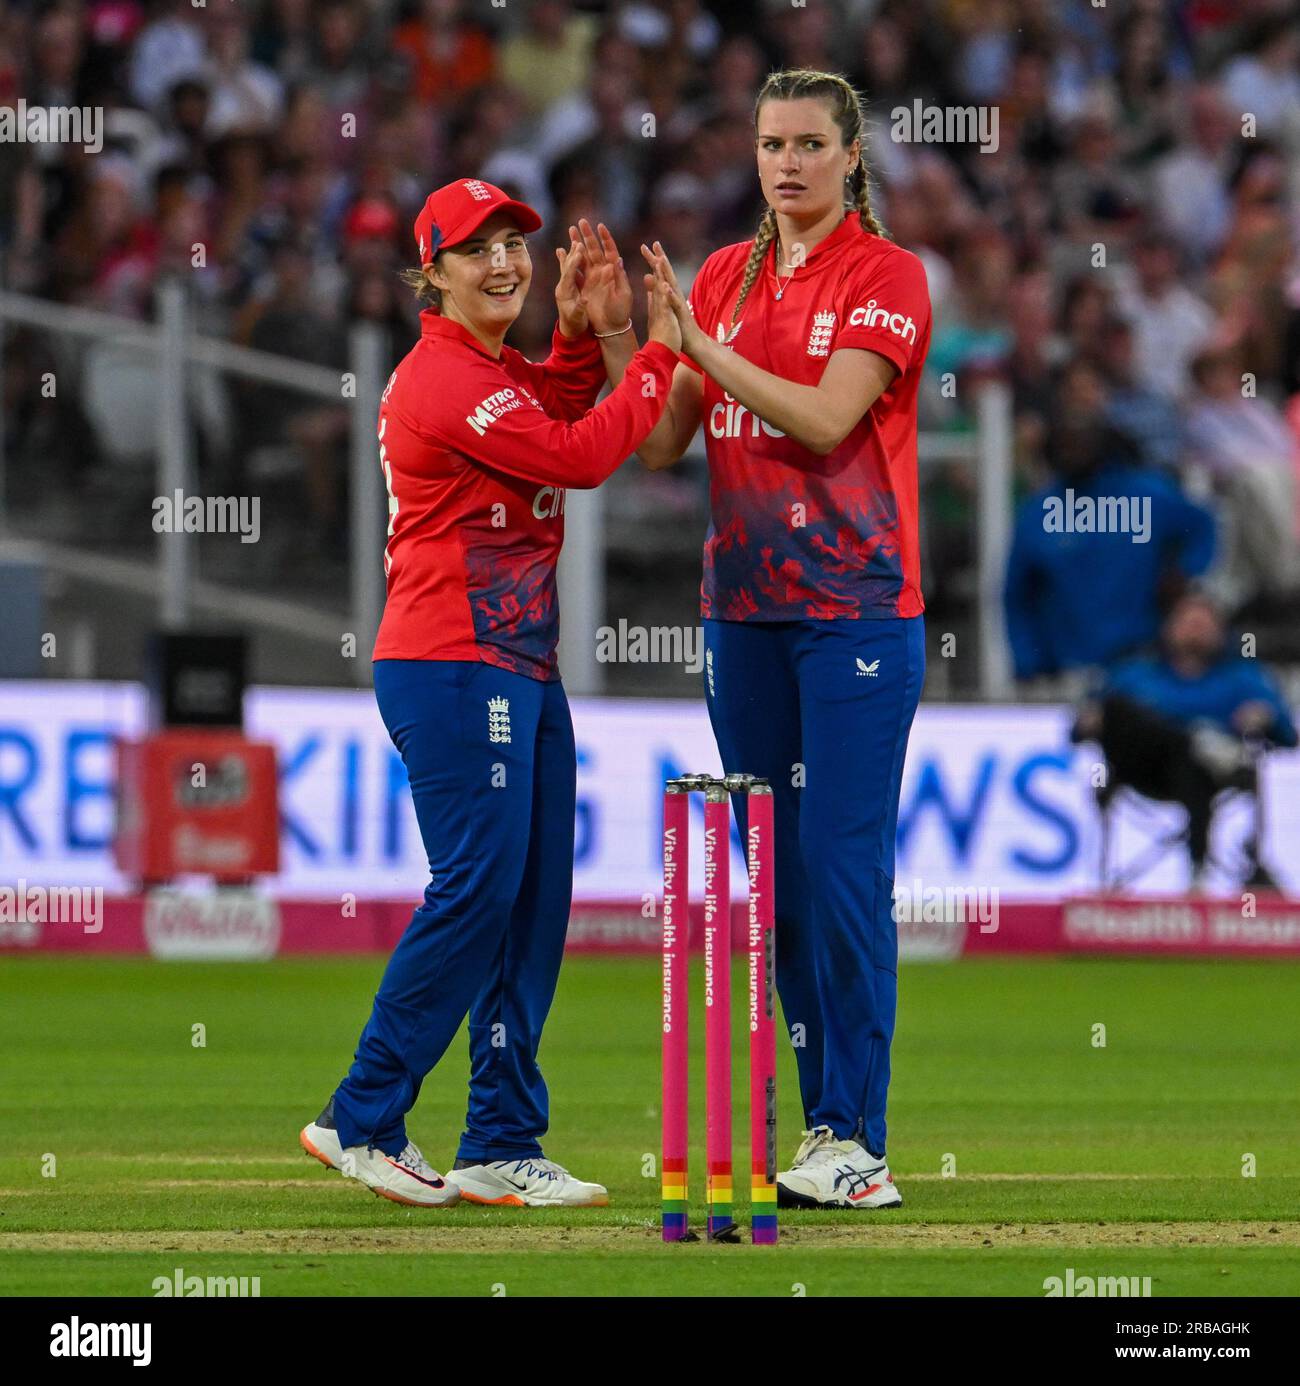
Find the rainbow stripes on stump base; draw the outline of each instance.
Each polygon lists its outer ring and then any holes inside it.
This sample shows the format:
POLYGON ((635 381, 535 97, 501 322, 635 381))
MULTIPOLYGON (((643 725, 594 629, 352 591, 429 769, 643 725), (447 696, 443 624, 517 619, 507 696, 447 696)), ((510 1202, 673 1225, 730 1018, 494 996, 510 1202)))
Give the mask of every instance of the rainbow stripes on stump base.
POLYGON ((662 1237, 665 1242, 685 1240, 688 1230, 688 1197, 685 1161, 665 1159, 663 1168, 661 1205, 662 1237))
POLYGON ((775 1183, 769 1179, 765 1160, 762 1165, 756 1165, 753 1170, 751 1186, 751 1241, 755 1244, 775 1244, 778 1238, 777 1193, 775 1183))

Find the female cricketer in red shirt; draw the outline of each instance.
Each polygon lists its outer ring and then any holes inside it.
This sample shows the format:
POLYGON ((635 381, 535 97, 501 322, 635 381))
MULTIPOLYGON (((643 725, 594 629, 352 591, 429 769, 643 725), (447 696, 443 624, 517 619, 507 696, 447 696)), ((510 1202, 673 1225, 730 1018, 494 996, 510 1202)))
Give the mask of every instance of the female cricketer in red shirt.
POLYGON ((379 456, 388 488, 387 601, 373 656, 378 708, 406 767, 432 878, 386 969, 351 1068, 319 1118, 300 1133, 306 1151, 394 1201, 431 1207, 464 1199, 524 1206, 602 1206, 607 1191, 544 1158, 540 1141, 548 1126, 548 1093, 536 1061, 541 1032, 553 998, 571 905, 576 781, 574 734, 557 666, 556 564, 562 540, 566 487, 596 487, 638 447, 661 417, 681 342, 664 290, 648 275, 650 343, 636 351, 631 331, 632 290, 606 229, 573 228, 556 295, 560 314, 549 359, 536 365, 502 342, 529 289, 532 269, 524 234, 541 226, 537 213, 481 180, 459 180, 432 193, 415 225, 422 266, 412 277, 433 304, 421 314, 422 336, 387 381, 378 418, 379 456), (468 1115, 454 1167, 443 1179, 408 1138, 404 1118, 468 1013, 471 1067, 468 1115), (614 388, 606 400, 592 408, 607 373, 614 388))
POLYGON ((776 826, 777 988, 796 1053, 807 1131, 791 1168, 778 1174, 778 1199, 783 1206, 879 1208, 902 1204, 885 1159, 885 1114, 897 996, 897 938, 893 910, 894 843, 904 754, 925 671, 917 530, 917 393, 930 335, 930 304, 922 263, 886 238, 870 210, 858 96, 843 77, 793 70, 768 77, 755 108, 757 162, 766 207, 754 238, 711 254, 684 300, 660 243, 642 251, 669 292, 682 329, 685 364, 676 369, 667 412, 639 453, 652 469, 677 460, 703 421, 710 476, 711 524, 704 550, 705 696, 725 770, 767 776, 774 787, 776 826))

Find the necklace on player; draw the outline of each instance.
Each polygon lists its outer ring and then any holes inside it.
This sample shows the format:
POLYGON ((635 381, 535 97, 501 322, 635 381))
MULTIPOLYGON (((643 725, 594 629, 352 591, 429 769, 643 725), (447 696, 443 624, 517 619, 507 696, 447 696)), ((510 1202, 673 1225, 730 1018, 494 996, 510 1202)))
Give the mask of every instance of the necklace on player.
POLYGON ((774 270, 777 286, 775 297, 777 301, 781 300, 786 288, 792 280, 797 269, 797 265, 790 265, 790 273, 783 284, 781 280, 779 269, 781 258, 778 244, 778 253, 774 270))

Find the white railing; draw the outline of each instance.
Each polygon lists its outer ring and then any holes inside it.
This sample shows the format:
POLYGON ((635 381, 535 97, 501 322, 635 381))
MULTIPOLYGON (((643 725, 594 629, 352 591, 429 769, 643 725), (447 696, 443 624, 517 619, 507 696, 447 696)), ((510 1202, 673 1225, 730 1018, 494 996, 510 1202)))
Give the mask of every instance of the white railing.
MULTIPOLYGON (((25 325, 47 333, 112 344, 157 357, 160 405, 156 422, 156 489, 159 496, 196 493, 197 478, 190 451, 190 395, 185 386, 190 366, 208 367, 266 384, 279 385, 334 404, 350 403, 351 580, 348 622, 359 652, 367 651, 377 630, 384 597, 382 562, 383 526, 386 514, 374 431, 384 375, 383 333, 370 323, 352 326, 349 338, 349 366, 355 389, 347 401, 339 372, 194 333, 190 323, 186 291, 181 281, 168 279, 157 288, 157 325, 8 292, 0 292, 0 360, 9 324, 25 325)), ((156 574, 158 619, 165 628, 178 629, 189 623, 194 607, 196 549, 191 536, 175 527, 158 535, 156 574)), ((0 430, 0 533, 5 532, 7 494, 2 430, 0 430)), ((359 685, 369 683, 368 660, 349 661, 359 685)), ((304 611, 304 625, 313 626, 315 613, 304 611)), ((256 624, 255 608, 242 614, 256 624)))

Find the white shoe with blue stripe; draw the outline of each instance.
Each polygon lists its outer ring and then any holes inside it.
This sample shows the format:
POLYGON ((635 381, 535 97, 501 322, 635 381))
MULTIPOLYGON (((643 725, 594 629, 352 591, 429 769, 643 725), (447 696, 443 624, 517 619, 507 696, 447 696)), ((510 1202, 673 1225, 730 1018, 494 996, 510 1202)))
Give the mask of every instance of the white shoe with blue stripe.
POLYGON ((781 1207, 876 1209, 900 1207, 903 1201, 884 1159, 872 1155, 854 1140, 836 1140, 829 1126, 819 1126, 806 1132, 792 1167, 777 1176, 778 1202, 781 1207))

